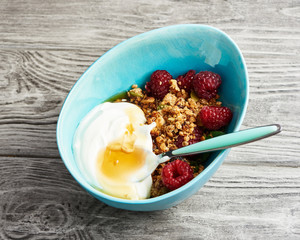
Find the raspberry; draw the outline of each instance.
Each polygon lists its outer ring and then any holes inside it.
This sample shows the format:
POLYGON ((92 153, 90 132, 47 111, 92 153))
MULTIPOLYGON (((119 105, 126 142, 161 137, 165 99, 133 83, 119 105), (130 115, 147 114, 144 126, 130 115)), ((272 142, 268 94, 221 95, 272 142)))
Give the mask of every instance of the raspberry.
POLYGON ((152 73, 152 74, 149 82, 147 82, 145 87, 147 91, 148 92, 152 94, 152 96, 161 100, 163 99, 165 95, 169 92, 170 82, 169 82, 172 78, 172 76, 165 70, 157 70, 152 73))
POLYGON ((194 90, 198 96, 198 97, 203 98, 207 100, 209 100, 216 96, 218 87, 221 85, 221 79, 220 75, 217 74, 209 71, 202 71, 195 75, 192 84, 194 90))
POLYGON ((195 71, 193 70, 191 70, 186 73, 186 74, 178 76, 177 79, 178 87, 181 89, 185 89, 185 91, 189 93, 191 92, 192 82, 194 78, 195 74, 195 71))
POLYGON ((176 147, 179 148, 183 147, 182 142, 183 144, 184 138, 184 136, 181 136, 179 135, 175 143, 176 147))
POLYGON ((189 140, 189 145, 196 143, 201 141, 201 136, 202 138, 203 133, 202 129, 198 127, 195 127, 193 132, 194 138, 189 140))
POLYGON ((188 163, 178 159, 174 161, 170 162, 163 167, 162 172, 162 179, 163 183, 168 189, 173 190, 174 190, 182 186, 188 182, 192 179, 193 179, 193 171, 189 164, 188 163))
MULTIPOLYGON (((200 141, 201 141, 201 136, 202 138, 203 133, 202 129, 198 127, 195 127, 193 132, 194 138, 189 140, 189 145, 196 143, 200 141)), ((183 144, 184 138, 184 136, 181 136, 179 135, 176 142, 175 141, 175 146, 176 144, 177 148, 179 148, 183 147, 182 142, 183 144)))
POLYGON ((232 113, 230 109, 226 107, 206 106, 204 106, 201 110, 197 117, 199 118, 204 127, 205 127, 210 130, 217 130, 224 126, 228 125, 232 118, 232 113))

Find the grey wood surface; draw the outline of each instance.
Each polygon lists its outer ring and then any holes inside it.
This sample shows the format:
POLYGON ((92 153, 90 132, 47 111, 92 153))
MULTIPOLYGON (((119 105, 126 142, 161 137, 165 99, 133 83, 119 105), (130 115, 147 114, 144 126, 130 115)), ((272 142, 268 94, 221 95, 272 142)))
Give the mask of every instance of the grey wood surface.
POLYGON ((25 1, 1 0, 0 5, 0 197, 0 239, 300 239, 300 28, 300 0, 222 1, 165 0, 147 1, 111 1, 59 0, 51 1, 29 0, 25 1), (167 210, 147 213, 126 211, 112 208, 98 201, 84 191, 69 174, 61 160, 56 145, 56 121, 63 102, 68 92, 87 67, 108 50, 125 39, 152 29, 180 23, 195 23, 212 25, 228 33, 236 42, 242 51, 248 67, 250 82, 250 100, 243 128, 280 122, 284 131, 279 135, 241 147, 232 149, 225 162, 209 182, 196 194, 182 204, 167 210))

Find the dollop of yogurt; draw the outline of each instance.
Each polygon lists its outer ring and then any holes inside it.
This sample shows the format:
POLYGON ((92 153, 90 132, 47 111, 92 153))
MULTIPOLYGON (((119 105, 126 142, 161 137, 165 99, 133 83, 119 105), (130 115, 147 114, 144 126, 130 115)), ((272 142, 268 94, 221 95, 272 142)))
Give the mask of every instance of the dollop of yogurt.
POLYGON ((73 143, 73 152, 79 169, 87 181, 98 190, 115 197, 136 200, 149 198, 152 181, 151 175, 139 182, 135 181, 136 175, 141 174, 141 170, 145 167, 147 155, 152 154, 152 141, 150 133, 155 124, 145 125, 146 119, 142 110, 137 106, 133 104, 124 102, 116 103, 111 103, 107 102, 94 107, 80 123, 74 136, 73 143))

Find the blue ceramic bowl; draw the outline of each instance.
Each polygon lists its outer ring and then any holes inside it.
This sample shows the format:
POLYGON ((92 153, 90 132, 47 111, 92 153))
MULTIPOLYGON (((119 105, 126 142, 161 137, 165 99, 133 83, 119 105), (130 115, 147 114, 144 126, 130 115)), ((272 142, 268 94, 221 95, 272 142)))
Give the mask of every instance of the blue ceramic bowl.
POLYGON ((100 192, 89 185, 82 175, 77 167, 72 150, 72 142, 75 131, 80 121, 92 108, 112 96, 130 88, 134 83, 143 86, 149 79, 152 72, 158 69, 165 69, 175 78, 191 69, 198 71, 205 70, 214 71, 222 76, 222 84, 219 91, 223 105, 231 108, 233 112, 233 118, 227 132, 237 131, 242 123, 246 110, 248 99, 248 77, 245 62, 239 49, 232 39, 223 32, 210 26, 189 24, 187 25, 178 25, 161 28, 138 35, 123 42, 113 48, 93 63, 75 84, 66 99, 60 113, 57 125, 57 142, 60 154, 66 167, 79 184, 89 193, 101 201, 113 207, 138 211, 149 211, 166 209, 178 204, 198 191, 212 176, 222 163, 229 152, 229 149, 213 153, 207 163, 204 171, 195 178, 179 189, 158 197, 144 200, 126 200, 113 197, 100 192))

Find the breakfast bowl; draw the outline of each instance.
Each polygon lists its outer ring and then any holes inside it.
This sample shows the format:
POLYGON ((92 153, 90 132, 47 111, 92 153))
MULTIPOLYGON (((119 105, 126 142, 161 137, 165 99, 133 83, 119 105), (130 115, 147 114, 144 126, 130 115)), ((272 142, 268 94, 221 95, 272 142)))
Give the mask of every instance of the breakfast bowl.
POLYGON ((82 119, 96 106, 114 96, 130 89, 133 84, 144 87, 152 72, 159 69, 167 70, 173 76, 177 76, 186 72, 191 69, 198 71, 212 71, 219 74, 222 78, 222 84, 219 90, 220 101, 232 110, 233 114, 232 120, 225 130, 229 133, 239 130, 246 112, 248 100, 248 75, 244 59, 240 50, 231 38, 223 32, 211 26, 191 24, 184 24, 165 27, 153 30, 133 37, 117 45, 102 56, 91 65, 75 84, 68 95, 62 107, 57 124, 57 144, 62 159, 69 172, 82 187, 93 196, 104 203, 113 207, 136 211, 151 211, 167 209, 180 203, 194 194, 210 179, 220 166, 228 154, 230 149, 213 152, 205 163, 203 172, 181 187, 158 197, 141 200, 131 200, 114 197, 106 194, 91 186, 77 165, 72 147, 74 135, 82 119))

